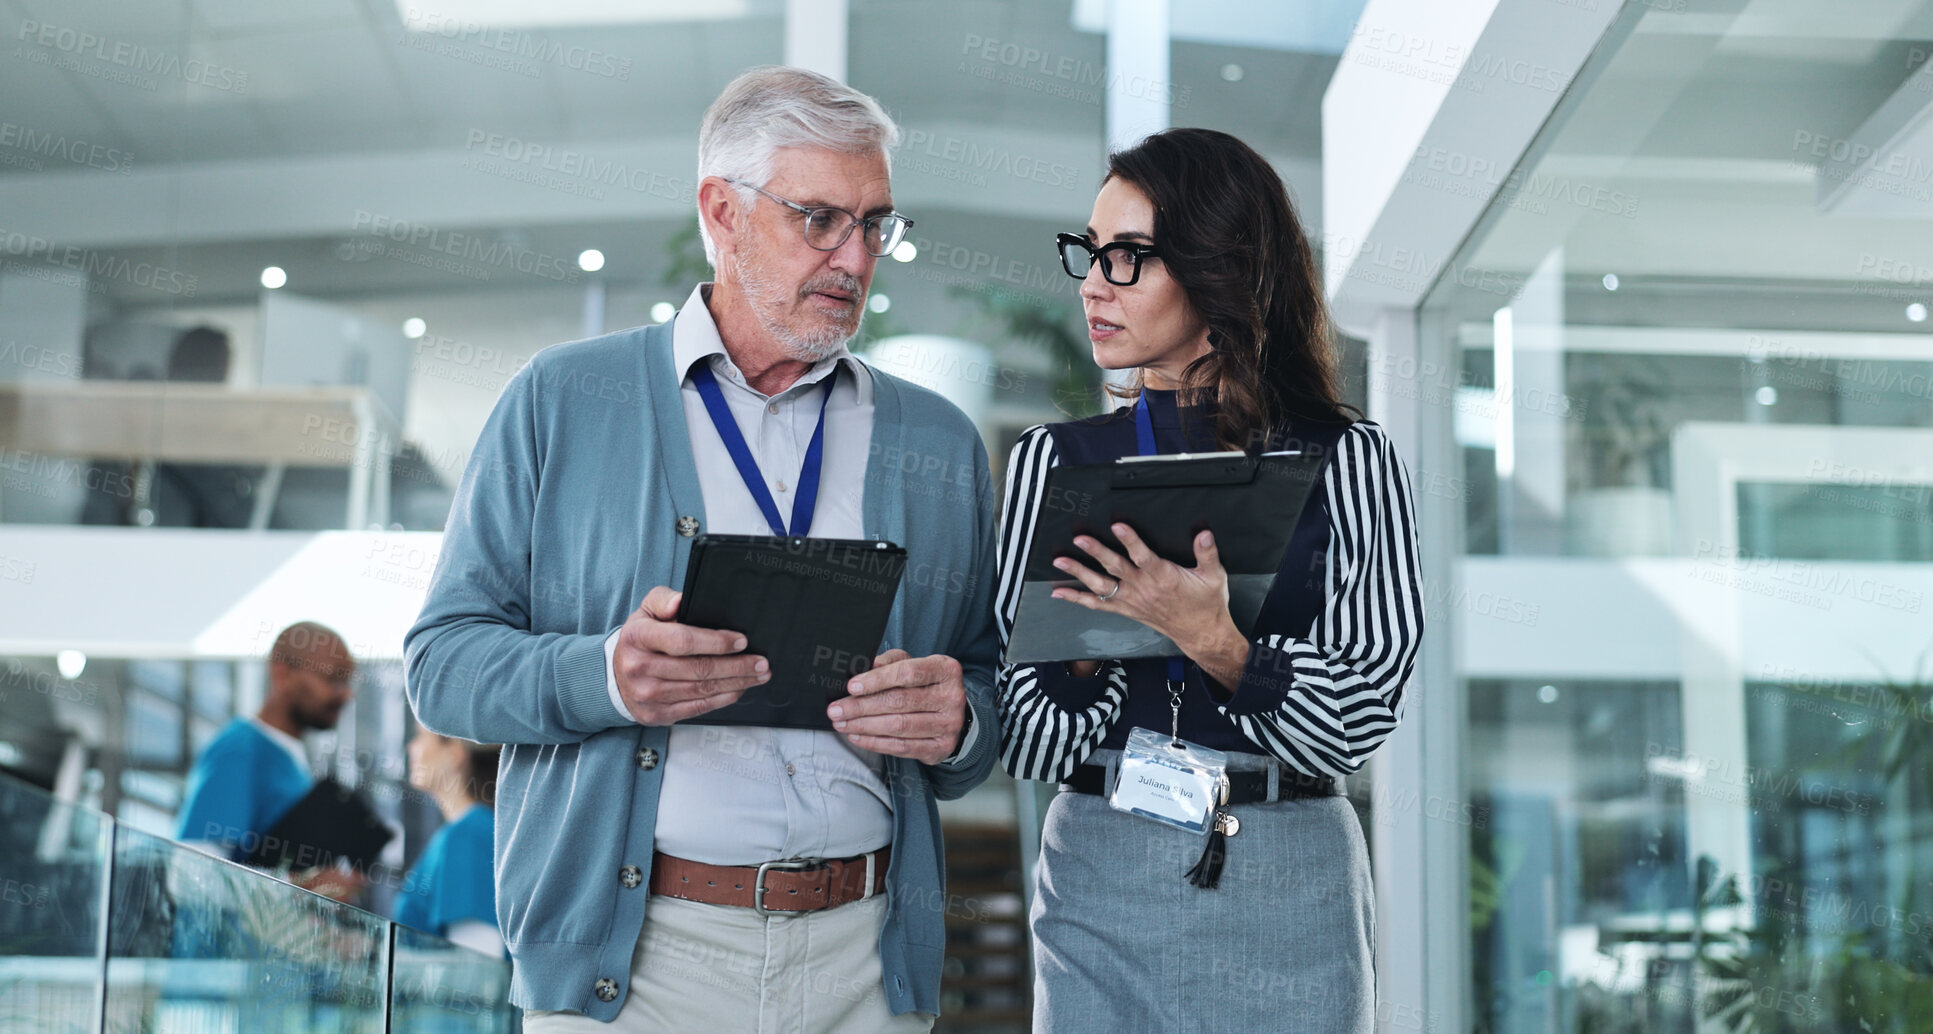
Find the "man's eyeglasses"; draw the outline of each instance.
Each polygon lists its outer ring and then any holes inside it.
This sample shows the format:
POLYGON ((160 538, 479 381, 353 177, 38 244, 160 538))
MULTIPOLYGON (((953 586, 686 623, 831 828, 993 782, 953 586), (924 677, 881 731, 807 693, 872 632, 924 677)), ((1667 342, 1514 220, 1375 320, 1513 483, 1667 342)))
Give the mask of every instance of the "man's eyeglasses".
POLYGON ((803 232, 806 243, 817 251, 835 251, 846 242, 855 226, 863 226, 862 245, 867 253, 874 257, 886 257, 903 239, 914 221, 894 212, 862 218, 837 207, 813 207, 802 205, 741 180, 726 178, 727 182, 751 189, 770 200, 790 208, 804 216, 803 232))
POLYGON ((1097 259, 1101 266, 1104 279, 1117 286, 1130 286, 1138 282, 1144 258, 1160 255, 1159 250, 1153 245, 1119 241, 1095 248, 1082 235, 1062 232, 1055 237, 1062 264, 1067 275, 1084 281, 1097 259))

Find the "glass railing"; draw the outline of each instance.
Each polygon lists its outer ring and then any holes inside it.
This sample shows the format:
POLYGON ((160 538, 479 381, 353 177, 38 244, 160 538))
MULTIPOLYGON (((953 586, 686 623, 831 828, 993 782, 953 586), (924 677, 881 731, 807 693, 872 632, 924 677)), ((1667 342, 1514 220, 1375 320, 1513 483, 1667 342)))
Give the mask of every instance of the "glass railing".
POLYGON ((508 1004, 510 965, 252 870, 118 824, 95 811, 66 804, 27 784, 0 775, 0 1034, 76 1034, 114 1031, 270 1034, 281 1032, 508 1034, 519 1029, 518 1010, 508 1004))

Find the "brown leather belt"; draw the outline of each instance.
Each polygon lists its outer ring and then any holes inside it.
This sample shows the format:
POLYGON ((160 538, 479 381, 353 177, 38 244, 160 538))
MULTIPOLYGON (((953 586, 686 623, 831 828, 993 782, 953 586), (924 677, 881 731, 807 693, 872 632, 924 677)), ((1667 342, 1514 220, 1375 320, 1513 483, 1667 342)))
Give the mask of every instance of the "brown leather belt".
POLYGON ((833 908, 883 893, 890 859, 890 847, 847 859, 808 859, 767 862, 756 866, 719 866, 654 853, 649 892, 707 904, 752 908, 762 916, 774 912, 798 913, 833 908))

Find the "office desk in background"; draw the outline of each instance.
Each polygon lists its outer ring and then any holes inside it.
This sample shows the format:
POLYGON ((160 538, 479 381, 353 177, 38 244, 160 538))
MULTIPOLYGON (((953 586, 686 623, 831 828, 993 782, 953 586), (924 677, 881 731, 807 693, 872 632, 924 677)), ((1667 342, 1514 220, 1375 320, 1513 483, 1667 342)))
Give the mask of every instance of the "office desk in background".
POLYGON ((0 383, 0 449, 76 460, 109 459, 201 464, 262 464, 268 469, 255 499, 249 528, 265 528, 287 466, 347 468, 349 483, 345 528, 353 530, 388 524, 391 461, 402 442, 394 419, 370 389, 355 387, 235 389, 220 385, 140 381, 42 382, 0 383))

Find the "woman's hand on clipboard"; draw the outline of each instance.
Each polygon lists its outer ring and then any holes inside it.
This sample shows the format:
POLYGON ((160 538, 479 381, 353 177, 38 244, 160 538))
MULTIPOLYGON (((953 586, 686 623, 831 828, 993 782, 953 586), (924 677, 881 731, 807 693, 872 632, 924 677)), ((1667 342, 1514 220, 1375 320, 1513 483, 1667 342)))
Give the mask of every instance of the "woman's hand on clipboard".
POLYGON ((1246 664, 1249 643, 1230 616, 1228 579, 1211 532, 1202 530, 1194 539, 1195 566, 1186 568, 1157 556, 1128 525, 1116 522, 1110 528, 1128 552, 1123 556, 1088 536, 1076 536, 1074 545, 1089 555, 1100 570, 1069 557, 1056 557, 1054 566, 1079 580, 1087 591, 1070 588, 1054 589, 1054 598, 1072 601, 1085 607, 1130 618, 1169 638, 1223 687, 1235 687, 1246 664))

